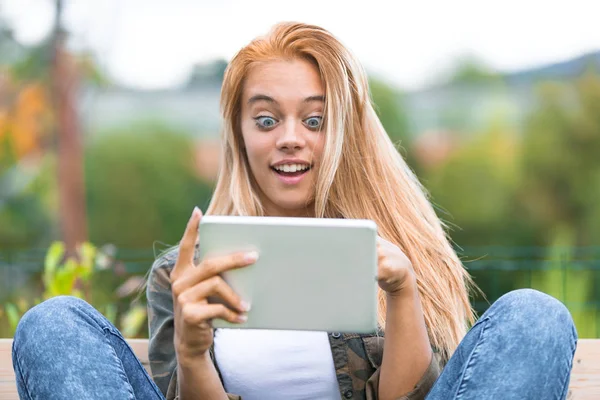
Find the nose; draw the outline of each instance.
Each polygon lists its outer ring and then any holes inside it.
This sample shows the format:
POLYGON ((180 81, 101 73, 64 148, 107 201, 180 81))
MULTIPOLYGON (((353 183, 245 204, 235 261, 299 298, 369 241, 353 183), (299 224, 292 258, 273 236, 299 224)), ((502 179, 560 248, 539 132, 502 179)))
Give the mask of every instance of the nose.
POLYGON ((305 139, 302 132, 302 127, 297 126, 296 122, 291 119, 287 121, 286 120, 284 125, 280 131, 280 136, 278 137, 276 145, 279 150, 290 152, 296 151, 302 149, 305 145, 305 139))

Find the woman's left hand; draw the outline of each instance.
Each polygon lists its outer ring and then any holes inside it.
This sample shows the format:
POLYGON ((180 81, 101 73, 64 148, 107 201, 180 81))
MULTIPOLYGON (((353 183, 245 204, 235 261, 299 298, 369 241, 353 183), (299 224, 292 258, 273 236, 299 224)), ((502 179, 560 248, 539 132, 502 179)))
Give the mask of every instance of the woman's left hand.
POLYGON ((416 277, 411 262, 401 249, 392 243, 378 236, 377 242, 378 264, 378 274, 377 274, 379 286, 389 295, 395 296, 400 294, 405 288, 410 286, 414 287, 416 281, 416 277))

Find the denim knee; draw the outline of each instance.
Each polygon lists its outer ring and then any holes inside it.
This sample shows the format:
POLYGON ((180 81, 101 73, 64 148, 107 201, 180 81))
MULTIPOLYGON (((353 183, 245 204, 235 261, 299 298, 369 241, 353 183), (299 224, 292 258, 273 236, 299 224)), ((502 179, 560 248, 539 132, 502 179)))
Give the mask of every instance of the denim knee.
POLYGON ((83 308, 92 307, 83 300, 72 296, 58 296, 49 299, 35 306, 26 312, 18 323, 14 338, 15 343, 24 340, 29 337, 33 338, 41 336, 46 337, 54 332, 60 332, 72 322, 76 313, 83 308))
POLYGON ((490 310, 501 320, 505 328, 519 330, 521 335, 528 332, 539 340, 550 339, 554 341, 561 337, 567 340, 577 340, 577 334, 574 322, 570 313, 563 303, 551 296, 533 289, 518 289, 505 294, 495 302, 490 310))

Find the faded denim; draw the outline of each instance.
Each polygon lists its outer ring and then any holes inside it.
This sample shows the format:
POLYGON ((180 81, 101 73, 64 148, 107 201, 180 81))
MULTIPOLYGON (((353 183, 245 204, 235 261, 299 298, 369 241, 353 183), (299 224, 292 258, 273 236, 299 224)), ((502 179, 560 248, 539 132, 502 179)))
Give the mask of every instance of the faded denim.
MULTIPOLYGON (((577 335, 570 313, 558 300, 531 289, 522 289, 508 293, 496 301, 482 316, 465 337, 445 367, 426 400, 459 399, 496 400, 531 399, 549 400, 566 398, 577 339, 577 335)), ((25 400, 42 399, 149 399, 165 399, 118 330, 95 309, 80 299, 69 297, 56 297, 36 306, 26 313, 19 324, 13 343, 13 361, 20 398, 25 400)))

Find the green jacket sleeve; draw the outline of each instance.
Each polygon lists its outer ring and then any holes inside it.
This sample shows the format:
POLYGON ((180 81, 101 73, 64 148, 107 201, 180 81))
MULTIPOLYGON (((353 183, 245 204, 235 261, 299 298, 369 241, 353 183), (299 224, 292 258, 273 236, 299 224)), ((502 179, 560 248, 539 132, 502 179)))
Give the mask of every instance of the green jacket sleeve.
MULTIPOLYGON (((152 377, 155 382, 167 400, 174 400, 179 398, 177 379, 177 362, 174 344, 174 324, 173 303, 170 280, 170 275, 177 257, 177 252, 175 248, 157 259, 153 265, 149 276, 146 291, 148 303, 149 339, 149 358, 152 377)), ((228 394, 229 400, 241 400, 240 396, 228 394)))

